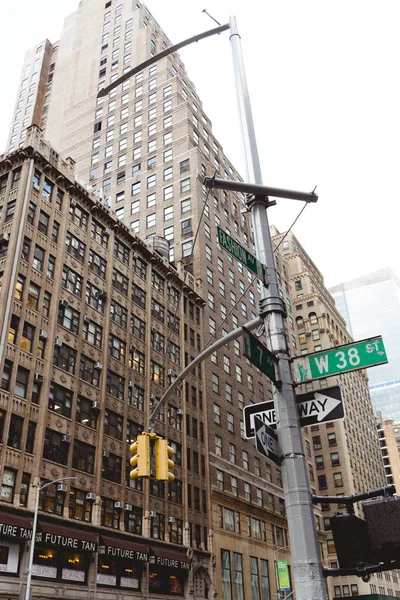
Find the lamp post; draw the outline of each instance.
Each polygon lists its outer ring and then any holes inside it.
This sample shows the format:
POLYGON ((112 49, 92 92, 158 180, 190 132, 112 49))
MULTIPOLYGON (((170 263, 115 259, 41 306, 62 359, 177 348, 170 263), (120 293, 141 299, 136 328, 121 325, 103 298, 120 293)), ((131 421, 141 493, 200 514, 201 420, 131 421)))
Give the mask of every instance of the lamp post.
POLYGON ((64 477, 48 482, 42 486, 38 485, 36 493, 36 497, 34 511, 34 516, 31 542, 29 560, 27 572, 28 574, 25 595, 25 600, 30 600, 31 581, 32 575, 33 560, 34 556, 35 540, 36 534, 40 492, 44 489, 50 485, 63 481, 75 479, 77 477, 64 477))
MULTIPOLYGON (((278 572, 277 562, 276 557, 277 553, 291 548, 288 544, 287 546, 277 548, 274 552, 274 563, 276 579, 277 593, 276 595, 278 599, 279 600, 281 596, 280 591, 279 579, 278 572)), ((289 598, 294 593, 294 589, 288 597, 289 598)))

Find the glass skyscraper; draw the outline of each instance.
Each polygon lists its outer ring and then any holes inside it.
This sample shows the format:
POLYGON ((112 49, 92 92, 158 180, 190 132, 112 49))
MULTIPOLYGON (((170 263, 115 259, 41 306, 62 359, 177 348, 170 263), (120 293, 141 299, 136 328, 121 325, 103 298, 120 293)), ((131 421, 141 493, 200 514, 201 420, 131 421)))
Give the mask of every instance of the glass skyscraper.
POLYGON ((369 383, 372 401, 375 411, 381 411, 384 417, 391 417, 395 420, 400 420, 400 281, 392 269, 388 268, 369 274, 351 281, 334 286, 330 290, 335 300, 337 308, 346 321, 349 331, 356 341, 377 335, 382 335, 388 358, 388 363, 368 370, 369 383))

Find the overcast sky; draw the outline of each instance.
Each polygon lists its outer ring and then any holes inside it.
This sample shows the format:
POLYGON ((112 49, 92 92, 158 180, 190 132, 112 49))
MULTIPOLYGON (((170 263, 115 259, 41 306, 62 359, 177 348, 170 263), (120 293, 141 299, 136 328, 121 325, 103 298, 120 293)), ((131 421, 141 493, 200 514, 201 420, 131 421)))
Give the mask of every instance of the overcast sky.
MULTIPOLYGON (((202 11, 205 7, 220 23, 228 22, 230 14, 236 16, 241 38, 264 185, 310 192, 317 184, 318 203, 307 207, 293 230, 324 275, 326 285, 332 285, 389 265, 399 273, 400 203, 399 169, 400 159, 400 87, 399 82, 400 40, 398 33, 400 6, 397 0, 339 0, 329 2, 318 0, 249 0, 242 2, 235 0, 148 0, 147 6, 173 44, 216 25, 202 11)), ((0 98, 0 153, 5 147, 25 50, 47 37, 53 42, 59 38, 65 16, 78 8, 78 0, 18 0, 3 4, 0 44, 2 91, 0 98)), ((213 126, 213 130, 228 156, 244 175, 240 128, 236 103, 229 34, 225 32, 181 51, 181 55, 213 126)), ((289 227, 302 207, 300 202, 278 199, 278 206, 269 209, 269 220, 282 231, 289 227)))

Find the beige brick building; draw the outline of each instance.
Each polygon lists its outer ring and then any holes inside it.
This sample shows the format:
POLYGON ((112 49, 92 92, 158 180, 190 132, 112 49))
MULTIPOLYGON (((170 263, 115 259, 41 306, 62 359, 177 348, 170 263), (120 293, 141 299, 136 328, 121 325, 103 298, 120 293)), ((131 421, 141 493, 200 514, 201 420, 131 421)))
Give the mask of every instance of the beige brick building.
MULTIPOLYGON (((386 485, 375 421, 369 392, 367 371, 356 371, 297 386, 298 393, 340 385, 345 405, 345 419, 333 422, 309 427, 311 438, 314 466, 310 474, 310 483, 318 495, 337 496, 355 494, 378 488, 386 485)), ((322 274, 294 234, 280 233, 273 227, 273 241, 279 248, 280 259, 286 266, 292 289, 292 300, 295 334, 296 355, 306 354, 348 343, 352 341, 346 329, 344 320, 335 307, 334 300, 324 284, 322 274)), ((369 584, 356 577, 329 578, 333 588, 333 597, 339 598, 351 595, 380 593, 384 597, 400 597, 400 581, 397 572, 374 574, 369 584)), ((338 505, 322 505, 324 529, 327 533, 328 556, 331 568, 337 566, 334 543, 330 533, 329 516, 338 511, 338 505)))
POLYGON ((171 396, 156 423, 157 434, 167 437, 175 452, 175 481, 166 485, 153 479, 133 482, 129 477, 129 445, 148 424, 149 412, 196 344, 202 345, 203 302, 190 275, 183 284, 181 266, 176 269, 133 234, 73 179, 73 161, 63 161, 49 145, 41 140, 37 126, 30 127, 23 147, 0 160, 0 235, 1 379, 0 400, 1 450, 0 537, 1 591, 16 599, 24 588, 37 486, 59 479, 74 477, 41 489, 39 507, 39 525, 33 564, 33 596, 38 597, 103 597, 109 587, 122 593, 186 594, 190 598, 195 588, 201 597, 216 587, 208 544, 212 526, 209 491, 208 442, 203 370, 194 370, 181 390, 171 396), (191 456, 193 468, 186 467, 191 456))
POLYGON ((383 418, 381 413, 379 411, 377 415, 378 425, 378 433, 384 467, 385 469, 386 481, 388 485, 394 484, 398 494, 400 490, 400 423, 388 418, 383 418))

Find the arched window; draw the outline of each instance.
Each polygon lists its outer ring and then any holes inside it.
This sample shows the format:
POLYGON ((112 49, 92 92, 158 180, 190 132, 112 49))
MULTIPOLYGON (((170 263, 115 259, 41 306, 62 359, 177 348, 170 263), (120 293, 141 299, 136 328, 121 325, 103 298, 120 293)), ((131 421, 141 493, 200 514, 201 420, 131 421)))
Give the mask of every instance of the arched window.
POLYGON ((303 317, 299 316, 297 317, 296 318, 296 324, 298 329, 304 328, 304 321, 303 317))
POLYGON ((310 312, 312 313, 309 313, 310 324, 313 325, 319 324, 318 323, 318 321, 317 316, 315 312, 310 312))

